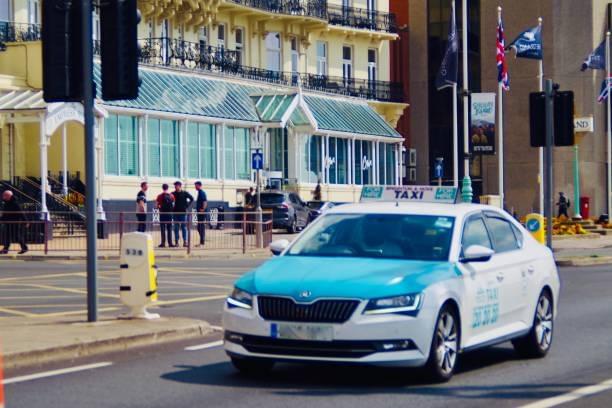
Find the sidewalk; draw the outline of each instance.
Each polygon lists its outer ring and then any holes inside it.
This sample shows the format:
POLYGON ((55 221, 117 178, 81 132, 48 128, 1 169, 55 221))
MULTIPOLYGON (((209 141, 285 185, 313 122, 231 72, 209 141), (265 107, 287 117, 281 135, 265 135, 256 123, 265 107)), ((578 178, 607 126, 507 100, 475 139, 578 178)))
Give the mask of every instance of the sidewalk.
POLYGON ((558 266, 586 266, 593 265, 612 264, 612 236, 605 235, 590 239, 578 238, 568 238, 560 240, 553 238, 553 249, 558 266))
POLYGON ((80 318, 44 319, 16 318, 0 318, 0 341, 2 348, 5 371, 35 365, 73 359, 80 357, 89 356, 139 347, 201 337, 211 333, 212 329, 207 322, 184 318, 162 318, 148 321, 142 320, 122 320, 105 318, 95 323, 89 323, 80 318))
MULTIPOLYGON (((155 255, 156 259, 196 259, 219 258, 239 259, 240 258, 266 258, 271 256, 269 248, 257 249, 250 249, 244 253, 238 249, 200 249, 194 250, 188 255, 183 248, 173 249, 159 249, 155 248, 155 255)), ((46 254, 42 251, 38 250, 32 250, 23 255, 19 255, 16 248, 12 248, 12 251, 5 255, 0 255, 0 260, 5 260, 9 259, 29 261, 54 260, 86 260, 86 255, 84 251, 53 251, 46 254)), ((120 257, 119 250, 113 251, 98 251, 98 260, 119 260, 120 257)))

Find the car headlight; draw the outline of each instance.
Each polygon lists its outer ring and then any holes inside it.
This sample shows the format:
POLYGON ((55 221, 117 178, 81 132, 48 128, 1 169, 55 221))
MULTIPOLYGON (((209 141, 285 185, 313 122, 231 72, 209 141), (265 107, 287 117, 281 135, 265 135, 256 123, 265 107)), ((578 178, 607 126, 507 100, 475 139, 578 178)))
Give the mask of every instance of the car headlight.
POLYGON ((420 309, 422 302, 423 296, 421 293, 415 294, 404 295, 386 298, 373 299, 369 301, 363 313, 364 314, 387 314, 392 313, 415 314, 420 309))
POLYGON ((245 309, 252 309, 253 296, 249 293, 240 289, 235 287, 232 293, 227 299, 227 303, 229 307, 237 307, 245 309))

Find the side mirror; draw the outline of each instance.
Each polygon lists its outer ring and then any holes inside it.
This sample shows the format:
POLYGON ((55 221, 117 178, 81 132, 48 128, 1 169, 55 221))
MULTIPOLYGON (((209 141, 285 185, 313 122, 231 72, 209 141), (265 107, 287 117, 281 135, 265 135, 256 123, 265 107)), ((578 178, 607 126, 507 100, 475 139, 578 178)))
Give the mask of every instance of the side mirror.
POLYGON ((276 240, 271 243, 270 245, 270 249, 273 255, 277 256, 281 254, 289 245, 290 243, 288 240, 284 239, 279 239, 281 240, 276 240))
POLYGON ((465 249, 463 256, 459 261, 463 263, 482 262, 488 262, 495 253, 492 249, 479 245, 472 245, 465 249))

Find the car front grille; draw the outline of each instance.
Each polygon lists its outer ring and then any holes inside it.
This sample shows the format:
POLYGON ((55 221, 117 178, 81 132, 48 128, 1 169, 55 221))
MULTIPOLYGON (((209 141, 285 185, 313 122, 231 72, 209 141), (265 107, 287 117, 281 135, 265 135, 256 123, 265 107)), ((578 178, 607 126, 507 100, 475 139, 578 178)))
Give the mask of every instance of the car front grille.
POLYGON ((260 316, 266 320, 301 322, 332 323, 343 323, 347 321, 355 311, 359 304, 358 300, 338 300, 322 299, 309 304, 300 304, 288 298, 265 296, 258 296, 258 302, 259 312, 260 316))

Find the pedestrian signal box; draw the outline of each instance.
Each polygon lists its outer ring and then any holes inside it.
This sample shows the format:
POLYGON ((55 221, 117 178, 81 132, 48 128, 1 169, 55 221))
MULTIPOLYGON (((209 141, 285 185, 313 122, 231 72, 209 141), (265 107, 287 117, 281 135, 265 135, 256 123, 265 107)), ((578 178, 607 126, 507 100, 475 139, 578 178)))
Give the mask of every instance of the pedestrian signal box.
POLYGON ((138 232, 123 234, 121 245, 121 255, 120 266, 121 270, 120 285, 120 298, 122 303, 127 306, 130 310, 129 314, 123 317, 132 318, 150 319, 159 318, 159 314, 152 314, 147 312, 146 307, 154 302, 158 300, 157 287, 157 269, 155 262, 152 237, 148 234, 138 232))

